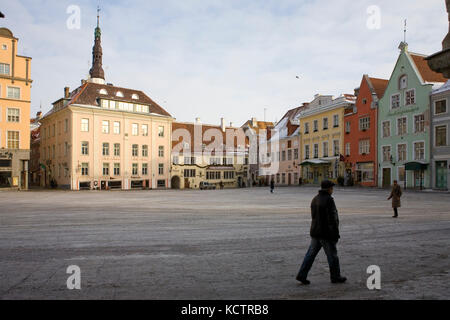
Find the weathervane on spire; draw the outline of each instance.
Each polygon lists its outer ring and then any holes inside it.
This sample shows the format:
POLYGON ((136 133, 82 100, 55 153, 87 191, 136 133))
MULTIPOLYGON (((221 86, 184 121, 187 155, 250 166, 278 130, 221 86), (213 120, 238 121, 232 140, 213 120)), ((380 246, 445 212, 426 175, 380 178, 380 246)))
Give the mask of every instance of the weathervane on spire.
POLYGON ((97 27, 99 27, 99 20, 100 6, 98 6, 97 9, 97 27))
POLYGON ((406 39, 407 25, 407 19, 405 19, 404 22, 404 41, 406 44, 406 39))

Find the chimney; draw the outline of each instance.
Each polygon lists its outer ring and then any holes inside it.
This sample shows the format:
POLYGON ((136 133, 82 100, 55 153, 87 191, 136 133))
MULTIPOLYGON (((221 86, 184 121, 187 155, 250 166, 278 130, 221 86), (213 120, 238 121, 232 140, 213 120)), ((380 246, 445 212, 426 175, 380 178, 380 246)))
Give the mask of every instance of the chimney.
POLYGON ((223 118, 221 118, 221 128, 224 133, 225 131, 225 119, 223 118))
POLYGON ((256 127, 257 125, 257 121, 256 117, 254 117, 251 119, 251 123, 252 127, 256 127))
POLYGON ((195 119, 195 123, 198 124, 202 123, 201 122, 201 121, 200 117, 196 117, 195 119))
POLYGON ((40 111, 39 110, 36 114, 36 117, 39 121, 42 117, 42 112, 40 111))
POLYGON ((65 87, 64 90, 64 98, 68 98, 69 96, 69 92, 70 88, 69 87, 65 87))
POLYGON ((233 122, 230 122, 229 126, 232 127, 233 127, 233 122))

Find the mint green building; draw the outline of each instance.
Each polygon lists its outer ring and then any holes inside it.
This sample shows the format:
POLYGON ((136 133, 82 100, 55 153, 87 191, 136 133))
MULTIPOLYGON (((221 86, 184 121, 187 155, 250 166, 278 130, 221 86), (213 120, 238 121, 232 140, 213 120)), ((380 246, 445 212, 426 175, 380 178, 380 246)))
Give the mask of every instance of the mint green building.
POLYGON ((444 77, 430 69, 424 55, 409 52, 407 43, 402 42, 399 47, 401 51, 383 97, 379 100, 378 117, 378 129, 377 138, 379 171, 378 182, 378 187, 387 187, 392 185, 394 179, 403 187, 412 188, 430 188, 430 94, 433 88, 441 87, 446 81, 444 77))

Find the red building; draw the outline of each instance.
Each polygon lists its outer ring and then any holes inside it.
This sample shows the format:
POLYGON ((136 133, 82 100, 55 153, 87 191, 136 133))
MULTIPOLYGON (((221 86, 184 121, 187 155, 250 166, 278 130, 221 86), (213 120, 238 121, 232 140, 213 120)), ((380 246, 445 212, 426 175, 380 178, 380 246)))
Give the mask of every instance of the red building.
POLYGON ((377 186, 377 114, 378 102, 383 95, 388 83, 388 80, 374 78, 364 75, 359 88, 355 89, 355 94, 357 97, 356 103, 353 110, 346 111, 344 119, 345 127, 344 148, 346 171, 346 181, 351 184, 351 181, 358 185, 367 186, 377 186))

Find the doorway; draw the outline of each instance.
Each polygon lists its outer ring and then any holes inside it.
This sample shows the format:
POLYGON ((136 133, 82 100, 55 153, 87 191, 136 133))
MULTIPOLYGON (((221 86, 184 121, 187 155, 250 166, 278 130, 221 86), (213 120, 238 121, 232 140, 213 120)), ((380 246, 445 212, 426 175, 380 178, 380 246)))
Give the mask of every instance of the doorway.
POLYGON ((389 168, 383 168, 383 172, 382 185, 384 188, 389 187, 390 187, 391 183, 391 169, 389 168))
POLYGON ((448 173, 447 170, 447 161, 436 161, 436 188, 441 189, 447 189, 447 177, 448 173))

